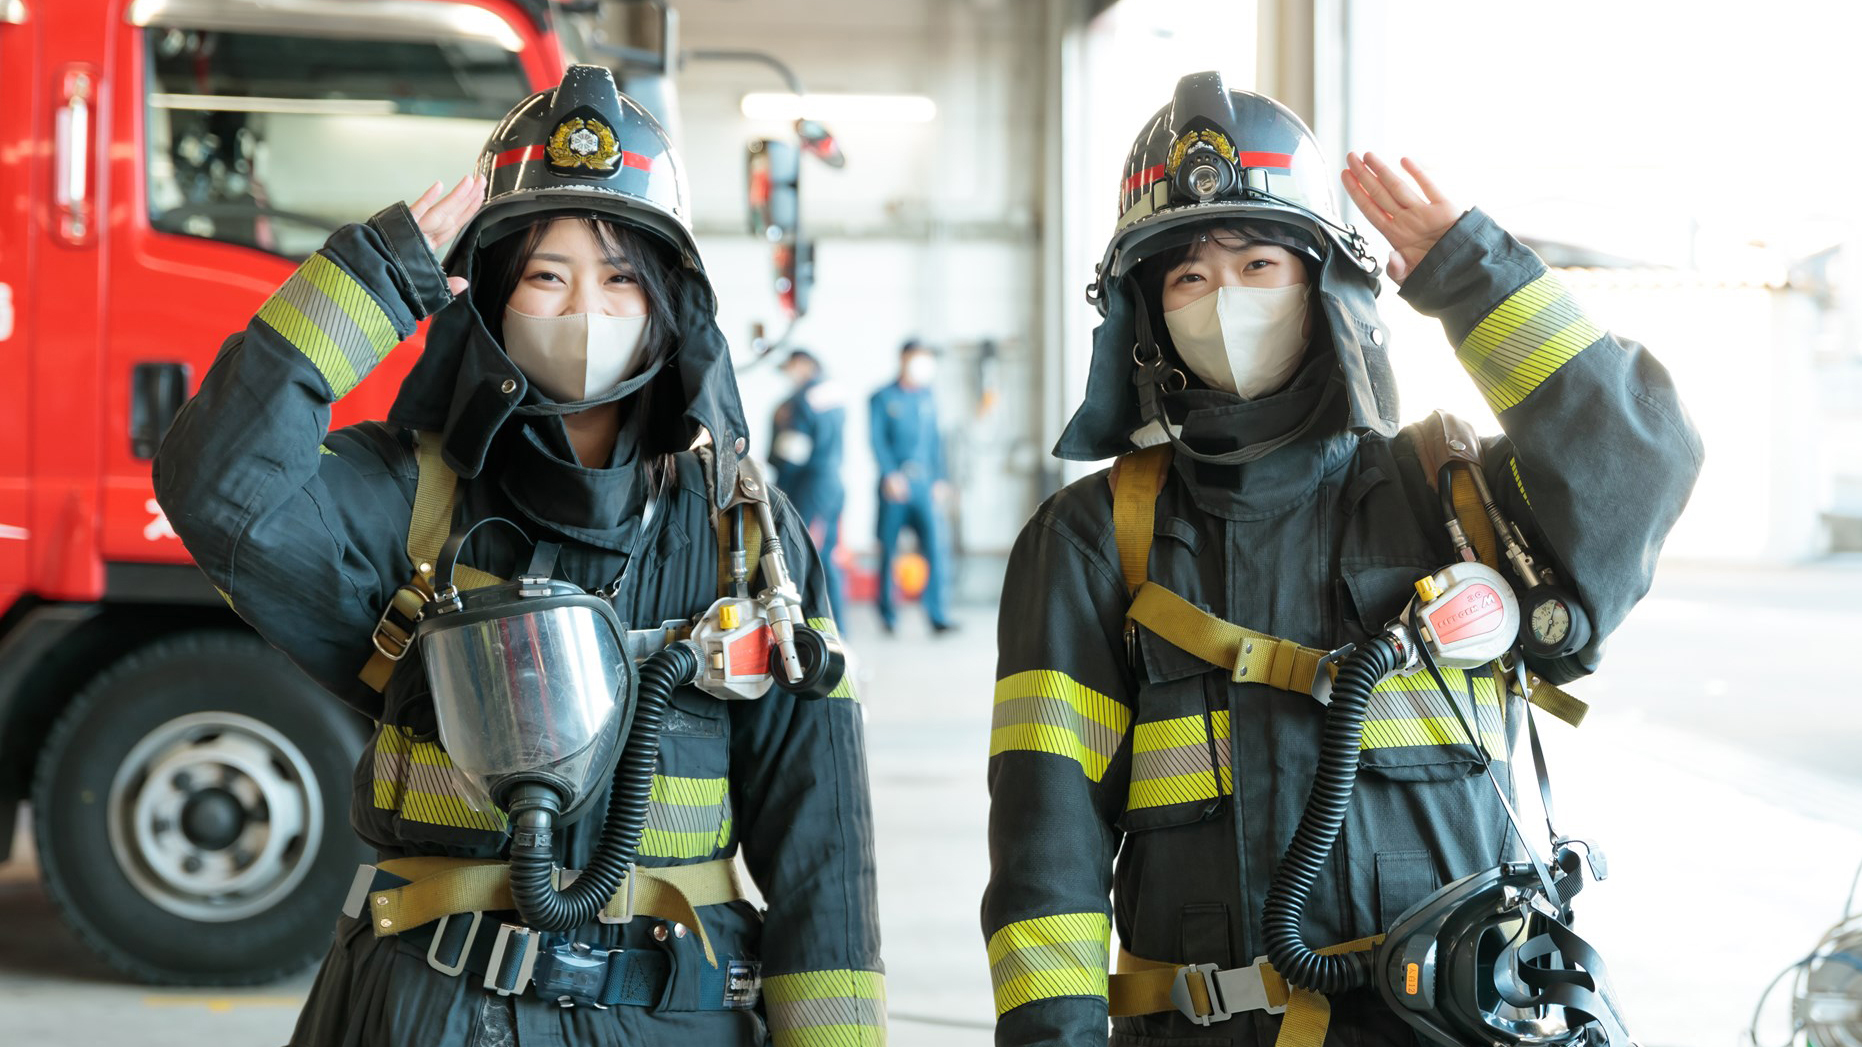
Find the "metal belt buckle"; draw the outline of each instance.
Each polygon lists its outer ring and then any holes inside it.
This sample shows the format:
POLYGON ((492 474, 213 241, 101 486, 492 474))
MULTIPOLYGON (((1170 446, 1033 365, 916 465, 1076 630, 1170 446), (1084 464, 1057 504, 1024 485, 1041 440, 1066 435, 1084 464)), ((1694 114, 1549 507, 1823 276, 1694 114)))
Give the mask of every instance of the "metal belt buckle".
POLYGON ((726 966, 726 978, 722 1006, 727 1010, 744 1010, 753 1009, 759 1000, 761 987, 760 962, 744 960, 729 960, 726 966))
POLYGON ((364 863, 358 867, 342 909, 343 914, 352 919, 360 918, 375 879, 376 866, 364 863))
POLYGON ((1231 1017, 1231 1012, 1224 1008, 1214 976, 1218 970, 1218 965, 1212 964, 1186 965, 1179 968, 1173 981, 1170 994, 1173 1005, 1196 1024, 1207 1027, 1214 1022, 1226 1020, 1231 1017), (1211 1011, 1209 1015, 1198 1015, 1189 988, 1189 978, 1193 975, 1202 979, 1211 1011))
POLYGON ((604 910, 596 912, 598 923, 610 925, 629 923, 635 916, 635 887, 638 870, 637 866, 628 871, 617 891, 624 895, 624 903, 621 913, 616 916, 609 916, 604 910))
POLYGON ((1322 656, 1317 663, 1310 691, 1311 696, 1323 706, 1329 706, 1334 679, 1331 667, 1351 655, 1355 650, 1355 644, 1349 643, 1322 656))
POLYGON ((454 919, 468 914, 462 913, 443 915, 435 928, 427 952, 427 961, 430 967, 448 976, 457 977, 462 974, 467 964, 471 949, 482 922, 483 912, 475 911, 469 913, 471 920, 464 933, 463 938, 458 941, 455 962, 444 962, 438 956, 442 948, 449 948, 447 935, 454 919))
POLYGON ((483 987, 502 996, 521 994, 530 983, 537 961, 541 934, 528 927, 503 922, 500 926, 487 966, 483 987))
POLYGON ((410 585, 403 585, 396 590, 380 616, 371 638, 376 650, 391 661, 401 661, 413 641, 415 628, 421 619, 425 600, 424 594, 410 585), (409 595, 412 611, 400 607, 400 599, 404 593, 409 595), (384 646, 383 640, 388 641, 395 649, 384 646))

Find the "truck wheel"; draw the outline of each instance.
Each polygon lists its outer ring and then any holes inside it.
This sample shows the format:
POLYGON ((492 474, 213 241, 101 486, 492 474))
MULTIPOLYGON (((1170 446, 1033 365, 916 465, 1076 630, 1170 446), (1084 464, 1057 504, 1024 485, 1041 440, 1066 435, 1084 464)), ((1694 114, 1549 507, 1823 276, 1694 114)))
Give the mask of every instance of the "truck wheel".
POLYGON ((62 714, 42 752, 34 781, 34 825, 45 884, 66 923, 111 966, 142 982, 230 986, 270 981, 301 969, 324 953, 362 849, 347 823, 350 775, 366 739, 362 721, 256 636, 223 630, 170 635, 138 649, 93 679, 62 714))

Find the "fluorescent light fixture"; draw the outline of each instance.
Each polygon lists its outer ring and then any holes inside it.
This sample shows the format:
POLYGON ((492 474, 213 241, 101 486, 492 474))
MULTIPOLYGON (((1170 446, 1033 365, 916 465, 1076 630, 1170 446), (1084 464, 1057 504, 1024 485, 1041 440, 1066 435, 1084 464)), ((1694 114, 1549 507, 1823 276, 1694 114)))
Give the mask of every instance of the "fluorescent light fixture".
POLYGON ((152 93, 149 97, 150 105, 155 108, 206 111, 349 116, 369 116, 392 115, 398 111, 394 101, 359 99, 302 99, 271 97, 160 93, 152 93))
POLYGON ((810 93, 803 95, 787 93, 753 92, 742 97, 741 111, 747 118, 787 121, 808 119, 831 123, 876 122, 905 123, 926 123, 936 118, 936 103, 927 96, 830 93, 810 93))

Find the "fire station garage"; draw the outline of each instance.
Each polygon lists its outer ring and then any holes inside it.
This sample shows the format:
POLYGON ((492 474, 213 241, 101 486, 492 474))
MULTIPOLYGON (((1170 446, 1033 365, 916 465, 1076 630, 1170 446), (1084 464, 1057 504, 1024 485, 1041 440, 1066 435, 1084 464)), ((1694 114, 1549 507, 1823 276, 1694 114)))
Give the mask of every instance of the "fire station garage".
POLYGON ((1856 11, 1808 0, 1738 10, 1675 0, 1577 0, 1552 7, 1421 0, 0 0, 0 630, 0 1041, 25 1044, 656 1043, 689 1036, 781 1045, 1318 1043, 1380 1034, 1454 1046, 1862 1044, 1862 692, 1844 653, 1862 627, 1862 203, 1853 193, 1856 11))

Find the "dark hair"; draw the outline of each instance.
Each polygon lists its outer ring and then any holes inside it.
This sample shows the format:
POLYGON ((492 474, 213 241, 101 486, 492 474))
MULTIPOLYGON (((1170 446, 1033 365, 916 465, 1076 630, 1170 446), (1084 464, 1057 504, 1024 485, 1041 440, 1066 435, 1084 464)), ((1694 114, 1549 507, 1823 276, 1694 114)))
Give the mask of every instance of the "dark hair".
MULTIPOLYGON (((643 291, 650 320, 643 335, 642 369, 658 364, 674 351, 682 324, 685 275, 672 249, 657 238, 610 217, 588 214, 548 215, 481 248, 471 293, 474 306, 491 334, 503 345, 502 323, 506 305, 522 278, 525 267, 555 219, 579 220, 589 229, 610 264, 630 269, 643 291)), ((685 406, 677 392, 680 380, 670 367, 633 396, 623 428, 633 427, 641 441, 640 450, 651 472, 669 468, 670 461, 657 459, 684 449, 683 442, 665 437, 683 430, 677 421, 685 406)))
POLYGON ((809 364, 820 371, 821 367, 819 359, 811 352, 803 348, 796 348, 791 350, 788 356, 784 360, 781 366, 785 367, 792 363, 800 362, 809 364))
POLYGON ((900 348, 900 356, 902 357, 913 352, 926 350, 926 347, 918 337, 908 337, 902 344, 900 348))

